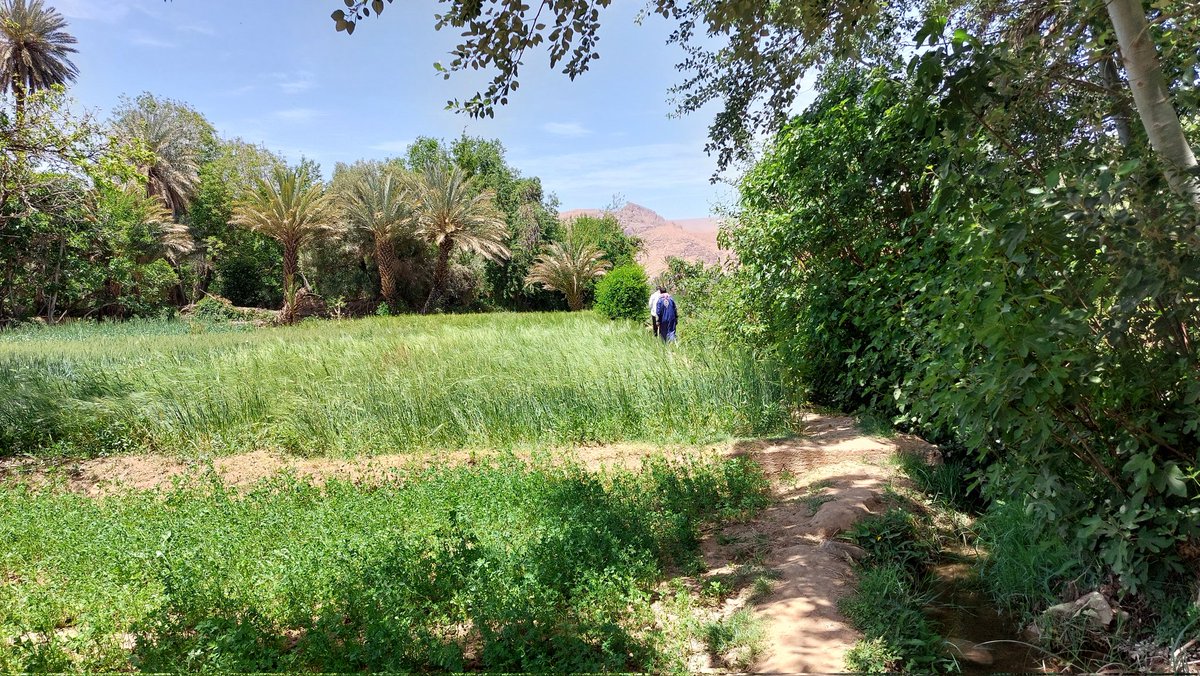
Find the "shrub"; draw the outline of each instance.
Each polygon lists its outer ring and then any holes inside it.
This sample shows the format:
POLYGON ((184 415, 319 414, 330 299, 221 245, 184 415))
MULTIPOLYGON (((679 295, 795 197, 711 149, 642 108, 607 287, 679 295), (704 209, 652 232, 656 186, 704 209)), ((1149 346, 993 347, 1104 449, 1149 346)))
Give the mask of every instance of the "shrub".
POLYGON ((745 672, 751 670, 762 654, 766 643, 766 629, 762 620, 757 618, 750 609, 744 608, 725 618, 707 624, 704 628, 704 639, 710 652, 721 659, 727 666, 735 670, 745 672))
POLYGON ((650 289, 644 270, 639 265, 633 264, 619 267, 609 272, 596 286, 595 310, 601 315, 610 319, 622 319, 643 320, 648 314, 648 304, 650 289))
MULTIPOLYGON (((850 410, 870 406, 937 441, 952 439, 980 457, 990 496, 1029 495, 1024 519, 1040 525, 1027 533, 1035 541, 1058 537, 1080 561, 1099 561, 1129 593, 1160 584, 1186 569, 1179 545, 1200 536, 1200 486, 1195 448, 1200 447, 1200 324, 1200 249, 1194 245, 1196 214, 1158 179, 1159 171, 1117 144, 1078 132, 1070 117, 1039 116, 1036 124, 1019 120, 999 133, 1046 161, 1032 172, 1020 158, 996 152, 995 140, 960 130, 971 127, 926 96, 929 83, 861 74, 834 81, 815 103, 781 132, 773 148, 743 181, 739 226, 728 234, 742 264, 741 291, 749 306, 735 316, 758 323, 761 341, 776 351, 810 401, 850 410), (928 130, 928 138, 913 137, 913 129, 928 130)), ((1038 101, 1038 110, 1070 110, 1082 100, 1038 101)))

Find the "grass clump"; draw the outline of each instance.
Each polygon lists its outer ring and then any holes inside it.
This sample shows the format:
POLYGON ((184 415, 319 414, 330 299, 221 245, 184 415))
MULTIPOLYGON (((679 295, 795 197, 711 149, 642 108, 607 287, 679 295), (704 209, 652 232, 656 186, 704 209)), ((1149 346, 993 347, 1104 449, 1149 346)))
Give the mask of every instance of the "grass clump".
POLYGON ((699 527, 723 518, 746 514, 764 503, 767 483, 757 467, 745 461, 720 461, 689 466, 659 466, 600 477, 575 468, 529 467, 517 463, 430 471, 369 488, 334 481, 321 488, 286 476, 271 480, 242 495, 213 480, 160 493, 130 493, 94 500, 65 492, 0 485, 0 671, 74 670, 225 671, 412 671, 416 670, 589 671, 657 670, 680 662, 668 633, 653 628, 652 591, 669 566, 695 555, 699 527))
POLYGON ((706 624, 703 633, 706 645, 711 654, 719 658, 727 667, 739 671, 750 671, 762 655, 766 640, 766 631, 763 621, 755 617, 753 611, 746 607, 725 618, 706 624))
POLYGON ((1021 499, 1010 501, 996 501, 976 525, 979 545, 987 554, 979 560, 979 578, 989 597, 1001 608, 1027 620, 1045 608, 1059 602, 1063 586, 1068 580, 1077 580, 1081 589, 1090 586, 1084 565, 1061 539, 1048 532, 1027 513, 1021 499))
POLYGON ((931 601, 928 574, 923 567, 935 550, 935 545, 912 514, 895 508, 881 516, 864 519, 850 530, 847 537, 867 553, 861 560, 857 589, 839 601, 838 607, 865 636, 847 656, 847 669, 851 671, 878 671, 955 672, 958 664, 944 654, 942 638, 922 609, 931 601))
POLYGON ((90 455, 130 451, 219 454, 265 449, 308 455, 399 452, 422 449, 508 447, 520 444, 566 444, 634 440, 661 443, 699 443, 730 436, 777 433, 789 427, 777 380, 748 356, 696 346, 668 350, 631 324, 605 322, 587 313, 368 318, 356 321, 307 323, 285 328, 238 330, 228 325, 153 321, 69 326, 0 334, 0 456, 23 453, 90 455))
POLYGON ((864 639, 857 641, 845 656, 845 668, 847 672, 856 673, 892 673, 898 670, 898 666, 901 662, 901 656, 883 638, 877 637, 872 639, 864 639))

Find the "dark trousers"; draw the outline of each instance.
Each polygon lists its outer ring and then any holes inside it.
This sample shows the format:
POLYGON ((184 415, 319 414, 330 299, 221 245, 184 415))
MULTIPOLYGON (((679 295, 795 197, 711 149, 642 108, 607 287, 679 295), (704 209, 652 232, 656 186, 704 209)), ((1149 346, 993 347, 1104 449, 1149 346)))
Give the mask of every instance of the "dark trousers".
POLYGON ((654 337, 659 337, 659 323, 656 317, 652 316, 651 319, 652 326, 652 330, 654 337))

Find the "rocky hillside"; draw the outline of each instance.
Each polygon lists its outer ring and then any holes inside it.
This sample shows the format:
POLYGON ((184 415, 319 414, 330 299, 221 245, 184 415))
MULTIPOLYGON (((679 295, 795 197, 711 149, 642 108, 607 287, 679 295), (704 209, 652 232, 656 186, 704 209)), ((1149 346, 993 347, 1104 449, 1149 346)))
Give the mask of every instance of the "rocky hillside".
MULTIPOLYGON (((709 218, 669 221, 653 210, 634 203, 628 203, 620 209, 612 213, 627 233, 641 238, 644 244, 638 258, 651 280, 665 269, 667 257, 676 257, 690 261, 701 261, 707 264, 715 264, 729 257, 729 253, 718 249, 717 240, 718 220, 709 218)), ((598 209, 574 209, 560 213, 560 219, 565 221, 582 215, 601 216, 604 212, 598 209)))

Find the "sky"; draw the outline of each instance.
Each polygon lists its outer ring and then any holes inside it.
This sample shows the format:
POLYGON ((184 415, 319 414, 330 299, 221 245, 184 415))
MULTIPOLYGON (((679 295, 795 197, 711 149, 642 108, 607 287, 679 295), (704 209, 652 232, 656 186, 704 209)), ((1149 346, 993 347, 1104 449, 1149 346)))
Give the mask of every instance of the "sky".
POLYGON ((434 31, 435 0, 396 0, 380 17, 361 22, 353 36, 335 32, 329 14, 343 4, 336 0, 46 0, 66 17, 77 44, 78 81, 69 90, 79 106, 106 118, 122 97, 147 92, 187 103, 206 116, 223 136, 262 144, 294 161, 303 156, 317 160, 328 177, 336 162, 400 155, 418 135, 452 140, 462 133, 498 139, 506 146, 508 162, 526 176, 538 176, 564 209, 605 207, 618 197, 647 206, 670 219, 704 217, 735 196, 730 185, 709 183, 717 162, 703 152, 712 110, 672 119, 668 89, 682 78, 674 67, 683 53, 665 43, 672 25, 654 15, 637 25, 640 0, 615 1, 602 22, 598 61, 575 82, 549 68, 545 52, 527 55, 518 91, 493 119, 477 120, 444 108, 449 98, 469 99, 487 79, 476 73, 457 74, 445 82, 432 65, 447 60, 458 34, 434 31))

